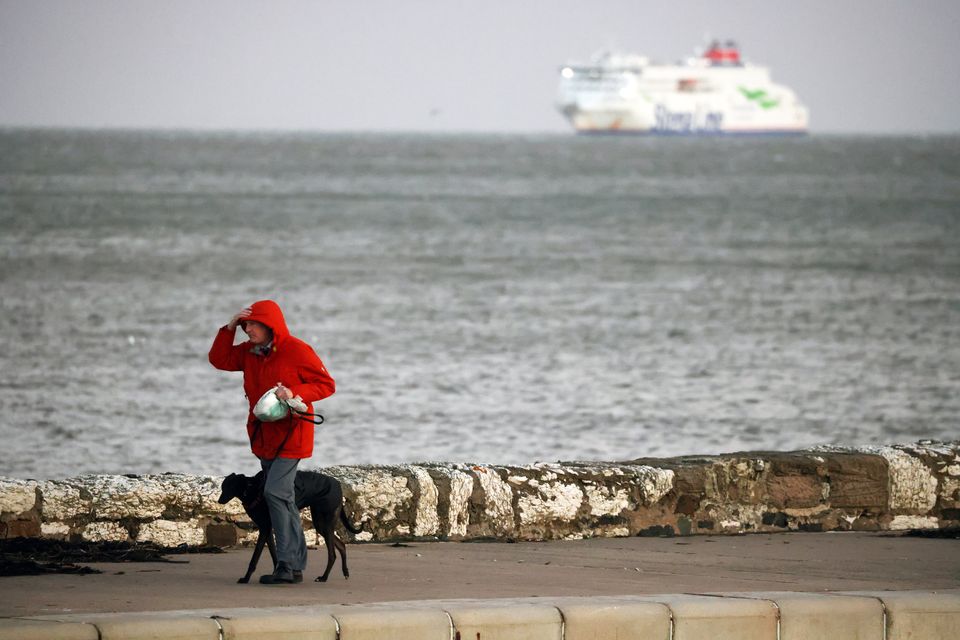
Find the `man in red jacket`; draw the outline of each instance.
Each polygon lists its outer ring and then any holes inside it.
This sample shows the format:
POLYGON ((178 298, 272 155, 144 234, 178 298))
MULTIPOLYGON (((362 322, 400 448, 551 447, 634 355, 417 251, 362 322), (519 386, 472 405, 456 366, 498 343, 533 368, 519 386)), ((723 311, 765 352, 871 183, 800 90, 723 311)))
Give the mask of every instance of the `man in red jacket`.
POLYGON ((308 344, 290 334, 280 307, 271 299, 254 303, 237 314, 218 332, 209 353, 209 362, 218 369, 229 371, 243 371, 243 387, 251 409, 247 419, 247 430, 253 453, 259 458, 266 477, 264 490, 276 538, 278 561, 274 573, 261 576, 260 583, 270 584, 302 582, 302 572, 306 566, 307 551, 299 512, 295 504, 294 483, 300 459, 311 457, 313 451, 314 423, 293 413, 277 422, 261 422, 252 413, 254 405, 267 391, 276 386, 276 395, 281 401, 297 397, 307 404, 308 412, 313 413, 312 404, 335 393, 335 383, 318 356, 308 344), (237 325, 247 334, 247 341, 233 345, 237 325))

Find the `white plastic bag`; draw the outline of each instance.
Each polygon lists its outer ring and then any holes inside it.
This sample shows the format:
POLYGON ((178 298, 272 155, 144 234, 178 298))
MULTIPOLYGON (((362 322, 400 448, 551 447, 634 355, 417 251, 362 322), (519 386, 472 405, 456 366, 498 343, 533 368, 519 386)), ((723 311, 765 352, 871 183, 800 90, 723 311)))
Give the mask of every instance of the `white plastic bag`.
POLYGON ((265 393, 258 401, 254 407, 253 412, 256 418, 264 422, 273 422, 281 420, 287 417, 290 412, 289 406, 278 398, 276 394, 277 387, 273 387, 265 393))
POLYGON ((253 412, 256 418, 264 422, 273 422, 281 420, 287 417, 291 410, 296 413, 307 413, 308 407, 298 395, 288 400, 281 400, 277 397, 276 392, 279 387, 275 386, 266 392, 258 401, 254 407, 253 412))

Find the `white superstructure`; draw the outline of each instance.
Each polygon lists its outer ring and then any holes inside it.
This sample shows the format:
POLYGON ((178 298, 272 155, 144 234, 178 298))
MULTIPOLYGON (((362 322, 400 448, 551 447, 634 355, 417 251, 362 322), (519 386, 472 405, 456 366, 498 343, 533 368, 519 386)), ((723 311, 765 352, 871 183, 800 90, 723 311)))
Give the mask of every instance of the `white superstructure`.
POLYGON ((808 111, 790 88, 772 83, 768 68, 743 62, 737 47, 733 42, 714 42, 702 55, 691 57, 678 64, 654 64, 645 57, 633 54, 600 53, 590 63, 566 65, 561 70, 557 107, 578 132, 595 133, 705 134, 802 134, 808 130, 808 111))

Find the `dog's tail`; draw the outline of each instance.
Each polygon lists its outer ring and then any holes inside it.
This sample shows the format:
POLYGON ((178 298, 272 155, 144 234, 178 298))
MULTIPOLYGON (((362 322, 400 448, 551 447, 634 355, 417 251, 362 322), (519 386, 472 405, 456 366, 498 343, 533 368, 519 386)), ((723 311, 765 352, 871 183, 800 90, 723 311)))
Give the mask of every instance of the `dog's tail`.
POLYGON ((340 509, 340 517, 341 521, 347 530, 354 534, 360 533, 363 529, 363 525, 362 523, 358 526, 353 525, 347 517, 345 508, 340 509))

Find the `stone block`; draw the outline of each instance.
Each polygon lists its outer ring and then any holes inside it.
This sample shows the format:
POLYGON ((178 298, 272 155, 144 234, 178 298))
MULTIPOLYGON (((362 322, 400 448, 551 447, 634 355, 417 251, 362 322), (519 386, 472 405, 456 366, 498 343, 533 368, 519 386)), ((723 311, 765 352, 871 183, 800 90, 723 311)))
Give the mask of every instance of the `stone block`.
POLYGON ((223 477, 197 475, 199 476, 172 473, 141 476, 144 481, 157 484, 163 497, 164 518, 186 518, 199 515, 222 515, 235 512, 238 507, 242 512, 242 507, 236 499, 225 505, 219 505, 218 500, 223 477))
POLYGON ((0 514, 11 516, 15 518, 35 508, 37 500, 37 482, 30 480, 23 480, 11 478, 0 477, 0 514))
POLYGON ((843 595, 858 595, 874 597, 883 602, 887 613, 887 640, 955 640, 960 637, 960 590, 938 592, 916 591, 906 591, 890 592, 886 591, 849 593, 843 595))
POLYGON ((520 494, 518 498, 518 508, 521 526, 549 523, 553 521, 570 522, 577 516, 584 499, 584 494, 579 485, 571 483, 555 482, 543 482, 537 484, 536 488, 520 494))
POLYGON ((723 595, 776 602, 780 617, 780 640, 879 640, 883 638, 884 612, 880 601, 871 597, 793 592, 753 592, 723 595))
POLYGON ((557 607, 533 604, 501 602, 494 603, 454 604, 446 608, 447 613, 451 616, 456 634, 463 640, 471 640, 478 637, 484 640, 562 640, 562 619, 557 607))
POLYGON ((353 607, 348 610, 341 608, 332 613, 340 627, 339 640, 379 640, 383 638, 394 640, 448 640, 452 637, 450 619, 443 610, 426 608, 418 609, 407 609, 399 607, 353 607))
MULTIPOLYGON (((469 469, 474 481, 474 493, 471 500, 482 513, 484 517, 480 522, 475 523, 471 517, 471 524, 475 527, 477 535, 511 536, 515 534, 514 510, 513 505, 513 492, 511 486, 503 480, 495 468, 491 467, 474 466, 469 469)), ((470 526, 467 531, 473 533, 470 526)))
POLYGON ((440 531, 440 523, 438 515, 439 494, 438 487, 427 470, 423 467, 412 465, 402 465, 403 469, 410 474, 415 491, 415 500, 416 506, 412 532, 414 536, 420 537, 437 535, 440 531))
POLYGON ((561 612, 564 620, 564 640, 607 640, 613 638, 620 640, 670 640, 671 611, 666 605, 652 602, 634 601, 629 598, 597 598, 551 600, 551 604, 555 605, 561 612))
POLYGON ((673 640, 702 640, 706 638, 713 640, 776 640, 777 636, 778 616, 777 609, 772 602, 739 598, 689 595, 668 595, 664 596, 653 596, 637 599, 663 603, 671 609, 674 619, 674 631, 673 640))
POLYGON ((792 475, 772 476, 767 479, 766 489, 768 493, 768 503, 780 510, 810 508, 815 507, 823 502, 823 483, 815 473, 811 475, 792 475))
POLYGON ((896 513, 925 514, 932 510, 937 500, 938 480, 922 460, 901 450, 889 447, 880 447, 877 452, 888 461, 890 484, 889 508, 896 513))
POLYGON ((0 537, 8 538, 25 537, 39 537, 41 533, 41 527, 40 522, 36 519, 16 519, 12 520, 0 522, 0 537))
POLYGON ((41 529, 40 534, 42 538, 53 539, 58 539, 65 540, 70 536, 71 530, 69 526, 61 523, 53 522, 55 523, 41 523, 41 529))
POLYGON ((100 520, 118 520, 126 518, 144 520, 161 517, 165 508, 163 489, 159 483, 144 478, 115 475, 85 475, 73 480, 80 483, 84 491, 91 496, 91 517, 100 520))
POLYGON ((693 515, 699 508, 700 503, 704 499, 706 490, 706 466, 692 466, 688 464, 674 467, 675 479, 674 483, 676 492, 678 496, 678 503, 677 508, 687 515, 693 515))
POLYGON ((119 542, 128 540, 129 536, 128 530, 117 522, 92 522, 85 526, 80 534, 82 539, 92 542, 101 542, 108 541, 119 542))
MULTIPOLYGON (((941 482, 939 497, 940 503, 942 508, 955 510, 960 507, 960 478, 953 476, 944 476, 941 482)), ((953 465, 956 467, 960 467, 960 465, 953 465)))
POLYGON ((90 515, 92 508, 92 500, 81 491, 79 479, 70 479, 68 480, 49 480, 43 481, 39 484, 42 504, 42 518, 44 522, 61 522, 90 515))
POLYGON ((614 517, 618 516, 625 510, 631 507, 630 492, 626 487, 605 485, 590 482, 583 485, 591 515, 597 517, 610 516, 614 517))
POLYGON ((399 536, 409 536, 412 532, 411 526, 415 510, 413 502, 413 493, 408 485, 408 479, 395 467, 368 466, 370 467, 333 467, 322 471, 339 479, 342 485, 345 498, 350 505, 348 509, 355 523, 365 522, 365 530, 379 539, 388 539, 399 536))
POLYGON ((469 500, 473 492, 474 478, 464 471, 443 465, 433 464, 425 467, 436 485, 438 492, 438 502, 437 513, 441 526, 441 534, 456 539, 466 536, 469 519, 469 500))
POLYGON ((773 511, 783 511, 789 509, 811 509, 823 503, 829 490, 825 485, 827 479, 820 475, 822 458, 796 453, 764 453, 764 458, 767 462, 767 472, 765 480, 766 502, 773 511))
POLYGON ((830 453, 825 456, 825 463, 830 480, 830 489, 829 500, 831 507, 836 508, 871 510, 878 513, 887 510, 889 497, 888 476, 888 465, 882 456, 848 453, 830 453))
POLYGON ((933 516, 903 515, 893 516, 887 528, 891 530, 927 530, 939 528, 939 519, 933 516))
POLYGON ((293 610, 281 613, 274 610, 262 612, 251 610, 238 615, 231 613, 229 617, 217 618, 223 630, 223 640, 337 640, 337 629, 335 620, 328 614, 320 612, 314 613, 301 613, 293 610))
POLYGON ((194 614, 187 613, 182 615, 170 614, 153 615, 149 614, 89 615, 90 622, 99 630, 101 640, 220 640, 220 626, 212 619, 194 614))
POLYGON ((165 520, 155 520, 146 523, 141 526, 137 535, 137 542, 151 542, 164 547, 175 547, 182 544, 193 545, 202 545, 204 541, 204 531, 196 521, 181 522, 165 520))
POLYGON ((228 547, 236 545, 238 541, 237 527, 231 523, 211 523, 206 526, 205 531, 206 544, 219 547, 228 547))
POLYGON ((0 640, 99 640, 97 628, 90 624, 83 623, 13 619, 0 619, 0 640))

